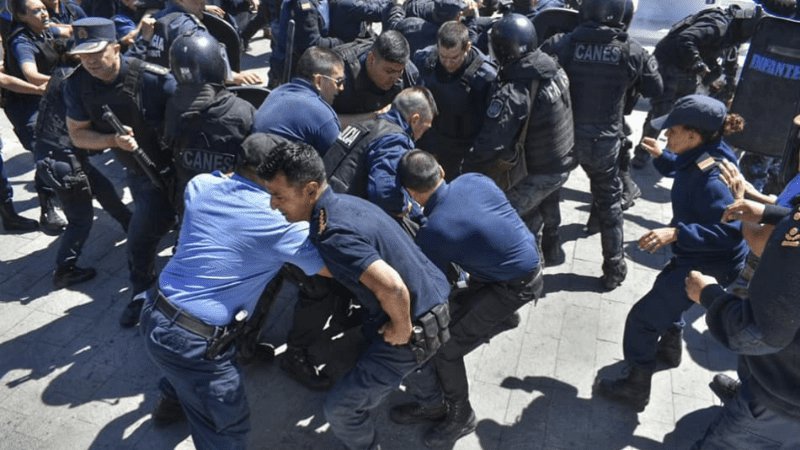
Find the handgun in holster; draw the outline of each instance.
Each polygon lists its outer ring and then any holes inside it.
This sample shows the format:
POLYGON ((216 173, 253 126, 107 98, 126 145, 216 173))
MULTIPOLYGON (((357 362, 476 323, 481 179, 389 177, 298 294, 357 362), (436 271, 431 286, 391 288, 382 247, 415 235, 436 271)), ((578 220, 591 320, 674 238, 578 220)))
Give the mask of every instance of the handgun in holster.
POLYGON ((413 328, 412 338, 410 344, 411 348, 415 355, 418 364, 422 364, 434 356, 437 351, 450 339, 449 326, 450 321, 448 303, 443 303, 433 308, 429 311, 418 318, 413 328))
POLYGON ((240 334, 247 321, 248 314, 246 310, 242 309, 235 314, 234 319, 231 324, 225 327, 220 335, 215 337, 209 341, 209 344, 205 354, 205 359, 212 360, 226 351, 228 348, 240 334))

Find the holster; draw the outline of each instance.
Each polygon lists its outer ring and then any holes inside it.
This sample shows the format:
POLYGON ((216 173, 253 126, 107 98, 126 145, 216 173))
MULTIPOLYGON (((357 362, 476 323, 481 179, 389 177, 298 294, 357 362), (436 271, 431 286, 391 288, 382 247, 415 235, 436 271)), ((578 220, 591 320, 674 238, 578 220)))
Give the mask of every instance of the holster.
POLYGON ((87 176, 83 170, 81 164, 74 155, 70 154, 68 162, 56 160, 50 157, 46 157, 36 162, 36 166, 38 175, 45 185, 57 191, 85 191, 91 196, 91 187, 87 176))
POLYGON ((450 319, 448 303, 444 303, 438 305, 418 318, 413 324, 413 329, 412 338, 409 344, 415 355, 418 364, 422 364, 434 356, 437 351, 450 340, 449 325, 450 319))
POLYGON ((205 359, 212 360, 221 354, 224 353, 243 331, 246 323, 247 315, 246 311, 242 310, 234 316, 234 320, 228 325, 223 328, 222 332, 210 339, 208 345, 205 355, 205 359))

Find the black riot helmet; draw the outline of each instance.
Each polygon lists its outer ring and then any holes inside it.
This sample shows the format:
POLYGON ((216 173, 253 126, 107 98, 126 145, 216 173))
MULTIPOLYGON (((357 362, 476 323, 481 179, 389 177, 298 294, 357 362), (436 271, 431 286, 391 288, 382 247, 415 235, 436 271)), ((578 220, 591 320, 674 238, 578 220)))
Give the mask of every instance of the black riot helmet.
POLYGON ((490 48, 490 52, 493 57, 501 66, 517 60, 525 54, 536 49, 538 44, 536 32, 534 26, 526 16, 514 13, 506 15, 493 24, 489 34, 490 48))
POLYGON ((179 84, 222 84, 230 77, 230 68, 225 47, 207 32, 201 30, 185 34, 177 38, 171 46, 169 55, 170 67, 173 75, 179 84))
POLYGON ((622 25, 625 14, 627 0, 584 0, 580 9, 580 17, 582 22, 590 21, 614 27, 618 27, 622 25))
POLYGON ((731 5, 728 9, 728 13, 733 19, 731 23, 734 41, 737 43, 742 43, 750 39, 754 33, 759 20, 764 16, 764 9, 759 5, 742 7, 738 5, 731 5))

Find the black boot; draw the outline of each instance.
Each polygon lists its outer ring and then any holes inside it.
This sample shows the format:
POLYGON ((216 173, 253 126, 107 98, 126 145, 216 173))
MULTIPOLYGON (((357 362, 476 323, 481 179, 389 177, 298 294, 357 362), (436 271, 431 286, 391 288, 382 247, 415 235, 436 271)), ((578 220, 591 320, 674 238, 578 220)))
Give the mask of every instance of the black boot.
POLYGON ((38 223, 34 220, 23 217, 16 212, 11 200, 10 199, 0 204, 0 217, 2 220, 4 230, 9 231, 21 231, 25 232, 37 230, 38 228, 38 223))
POLYGON ((186 416, 179 401, 162 395, 159 399, 157 404, 152 413, 152 420, 155 426, 165 426, 185 420, 186 416))
POLYGON ((730 377, 724 374, 716 374, 709 386, 714 393, 723 403, 727 403, 736 396, 741 385, 741 382, 730 377))
POLYGON ((674 368, 680 365, 682 357, 682 333, 683 331, 681 327, 673 326, 665 334, 660 337, 657 348, 656 359, 670 368, 674 368))
POLYGON ((640 189, 633 179, 628 171, 620 171, 619 175, 622 182, 623 189, 621 201, 621 206, 622 210, 626 210, 633 206, 634 206, 635 200, 641 197, 642 193, 640 189))
POLYGON ((638 412, 643 411, 649 402, 651 386, 651 379, 653 371, 637 365, 631 364, 628 368, 626 373, 621 378, 615 379, 602 379, 597 381, 594 387, 594 393, 615 401, 625 404, 633 408, 638 412))
POLYGON ((600 279, 602 286, 606 291, 610 291, 616 289, 625 279, 627 275, 627 266, 624 257, 616 261, 605 261, 603 264, 603 274, 600 279))
POLYGON ((408 403, 397 405, 391 408, 389 414, 392 421, 399 424, 414 424, 435 421, 440 421, 446 418, 447 412, 447 406, 444 401, 438 405, 428 406, 424 406, 417 402, 408 403))
POLYGON ((55 198, 55 194, 49 193, 39 193, 38 195, 41 211, 39 222, 41 229, 47 233, 59 234, 64 231, 64 229, 67 225, 66 220, 56 211, 54 202, 55 198))
POLYGON ((544 265, 547 267, 553 267, 564 263, 566 259, 566 255, 562 247, 558 234, 552 235, 543 235, 541 241, 542 257, 544 260, 544 265))
POLYGON ((474 431, 476 427, 476 420, 475 415, 468 400, 462 401, 448 402, 448 409, 446 417, 444 421, 434 426, 425 433, 424 440, 427 447, 437 447, 450 446, 460 438, 474 431))
POLYGON ((147 291, 142 291, 142 292, 135 294, 125 308, 120 316, 119 321, 120 326, 124 328, 130 328, 135 326, 139 323, 141 312, 143 308, 144 302, 147 297, 147 291))
POLYGON ((330 378, 325 372, 318 370, 308 356, 305 350, 295 347, 288 347, 280 361, 280 367, 292 378, 312 390, 320 391, 329 389, 333 383, 330 378))
POLYGON ((82 268, 73 264, 65 264, 56 269, 53 275, 53 284, 55 288, 59 289, 67 287, 86 281, 90 280, 96 276, 96 272, 95 269, 90 267, 82 268))

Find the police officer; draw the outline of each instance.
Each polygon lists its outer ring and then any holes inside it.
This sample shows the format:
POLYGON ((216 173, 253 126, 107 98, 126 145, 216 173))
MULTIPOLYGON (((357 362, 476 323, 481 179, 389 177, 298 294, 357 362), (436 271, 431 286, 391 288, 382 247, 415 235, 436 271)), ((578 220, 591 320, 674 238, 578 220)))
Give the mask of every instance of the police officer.
POLYGON ((90 162, 86 151, 73 146, 69 139, 67 126, 65 121, 66 107, 64 100, 65 79, 71 75, 75 69, 59 68, 54 71, 40 105, 36 128, 35 154, 44 155, 37 163, 37 176, 56 192, 64 210, 68 223, 59 243, 53 280, 55 288, 63 288, 95 278, 96 272, 94 268, 76 266, 92 227, 94 214, 92 199, 96 199, 126 233, 132 214, 122 202, 111 181, 95 168, 90 162))
MULTIPOLYGON (((6 41, 4 67, 9 75, 27 81, 32 84, 39 85, 45 84, 53 70, 60 65, 62 55, 65 50, 63 46, 57 48, 49 27, 51 23, 46 7, 38 0, 11 0, 9 4, 13 15, 15 27, 6 41)), ((22 147, 30 151, 34 151, 34 131, 41 94, 34 94, 9 91, 3 93, 4 110, 22 147)), ((66 222, 57 211, 55 207, 56 196, 54 191, 43 184, 41 179, 35 178, 34 182, 40 206, 40 225, 44 231, 57 234, 63 231, 66 222)), ((40 155, 34 155, 34 159, 40 159, 40 155)))
MULTIPOLYGON (((69 136, 75 146, 89 150, 113 149, 117 158, 126 168, 128 185, 136 205, 129 226, 126 250, 130 275, 132 299, 123 312, 119 322, 124 328, 136 325, 147 290, 156 281, 155 258, 159 241, 175 223, 175 213, 168 193, 154 184, 131 153, 139 146, 155 165, 155 170, 160 171, 170 166, 171 155, 161 149, 160 130, 163 123, 166 103, 175 90, 175 81, 166 68, 121 55, 113 22, 103 18, 86 18, 75 22, 76 44, 71 53, 79 56, 82 66, 68 79, 64 92, 69 136), (122 123, 130 127, 133 134, 119 135, 103 117, 103 105, 108 105, 122 123)), ((168 184, 171 179, 159 179, 159 184, 168 184)))
MULTIPOLYGON (((737 4, 725 9, 715 8, 706 9, 685 18, 673 25, 668 34, 657 43, 654 52, 664 85, 663 93, 653 98, 651 102, 651 108, 643 126, 643 137, 656 138, 659 132, 650 126, 651 119, 668 113, 677 99, 696 92, 699 86, 698 78, 706 85, 712 84, 725 71, 725 87, 732 93, 735 86, 739 46, 752 36, 758 21, 763 16, 763 10, 759 7, 743 8, 737 4), (722 67, 719 62, 720 58, 725 63, 722 67)), ((649 153, 641 146, 637 146, 632 164, 634 168, 642 168, 649 160, 649 153)))
MULTIPOLYGON (((0 140, 0 220, 5 231, 11 231, 28 232, 38 229, 38 222, 34 220, 26 218, 18 214, 15 209, 12 201, 13 195, 12 187, 7 177, 4 166, 4 161, 2 153, 2 140, 0 140)), ((7 75, 0 70, 0 86, 4 89, 35 95, 41 95, 45 85, 38 86, 27 82, 21 79, 7 75)))
POLYGON ((507 192, 508 199, 534 233, 538 233, 544 222, 542 243, 547 264, 556 264, 565 258, 560 253, 558 230, 560 224, 557 191, 566 181, 570 172, 577 164, 572 152, 573 133, 569 82, 565 73, 556 63, 554 59, 537 49, 537 35, 532 23, 524 16, 511 13, 493 24, 491 38, 491 50, 501 67, 493 87, 483 126, 464 162, 464 171, 477 171, 489 173, 499 160, 511 160, 519 144, 523 147, 529 174, 507 192))
POLYGON ((284 263, 292 263, 308 274, 327 273, 318 252, 308 241, 308 223, 292 224, 269 207, 270 196, 265 190, 265 182, 257 173, 257 168, 265 162, 270 149, 264 134, 254 134, 243 143, 243 155, 235 173, 228 175, 216 171, 212 174, 201 174, 191 180, 186 189, 186 210, 180 233, 181 243, 160 276, 158 294, 147 303, 142 315, 146 349, 166 379, 161 383, 162 397, 158 409, 163 411, 168 403, 181 405, 189 421, 194 444, 199 449, 223 449, 246 448, 249 429, 249 409, 240 367, 235 361, 236 347, 232 342, 225 344, 225 337, 235 332, 253 312, 264 286, 274 278, 284 263))
POLYGON ((329 35, 330 21, 330 6, 328 0, 282 0, 279 22, 277 32, 273 39, 272 52, 270 58, 270 86, 277 86, 279 80, 284 82, 289 80, 282 80, 287 53, 288 30, 289 20, 294 20, 296 24, 291 52, 292 67, 289 73, 293 73, 300 57, 309 47, 316 46, 326 48, 331 48, 343 44, 343 40, 329 35))
POLYGON ((575 151, 580 164, 589 176, 593 202, 599 220, 603 258, 601 284, 604 289, 613 290, 621 284, 627 275, 627 267, 624 259, 621 199, 622 187, 619 177, 617 162, 623 135, 623 109, 626 90, 637 83, 643 96, 652 97, 661 93, 662 85, 655 61, 647 55, 639 43, 622 30, 626 0, 588 0, 583 2, 580 12, 582 21, 573 32, 554 36, 544 43, 542 50, 555 56, 569 76, 575 128, 575 151))
POLYGON ((255 131, 275 134, 290 140, 302 141, 312 146, 322 155, 333 145, 340 131, 339 120, 331 105, 335 97, 343 88, 345 83, 343 62, 340 56, 331 50, 319 47, 310 47, 303 54, 298 62, 295 76, 291 81, 273 90, 258 110, 255 117, 255 131))
POLYGON ((452 180, 460 173, 462 160, 474 141, 482 125, 491 85, 496 76, 496 67, 490 62, 488 57, 472 46, 466 26, 456 21, 451 21, 443 24, 438 32, 437 44, 418 51, 413 59, 420 72, 420 82, 430 90, 437 104, 446 106, 433 121, 431 128, 417 143, 418 147, 434 154, 445 171, 445 180, 452 180))
MULTIPOLYGON (((175 39, 184 34, 197 32, 199 30, 208 31, 201 21, 205 7, 205 0, 174 0, 165 8, 154 15, 155 22, 152 32, 146 27, 147 32, 140 33, 134 44, 125 54, 148 62, 167 67, 169 63, 169 51, 175 39)), ((262 84, 263 80, 258 74, 252 71, 231 72, 229 81, 233 84, 262 84)))
POLYGON ((443 273, 431 262, 393 220, 376 206, 356 197, 334 193, 327 185, 324 165, 316 150, 306 145, 276 147, 260 170, 272 195, 272 206, 280 211, 290 222, 310 221, 309 235, 334 277, 355 294, 364 311, 362 329, 368 340, 368 347, 360 356, 356 365, 335 384, 325 400, 324 412, 334 434, 349 448, 358 449, 375 448, 380 444, 369 412, 400 385, 402 380, 435 352, 434 341, 440 341, 441 329, 448 325, 444 310, 450 288, 443 273), (423 320, 430 325, 430 345, 420 354, 409 346, 414 325, 423 320))
POLYGON ((224 47, 214 38, 202 30, 176 38, 170 50, 170 65, 172 73, 178 83, 175 93, 167 104, 164 128, 164 139, 173 156, 177 181, 174 197, 178 210, 182 210, 183 188, 193 176, 202 173, 210 173, 216 170, 226 173, 233 171, 241 154, 241 144, 253 128, 255 109, 251 104, 230 92, 224 85, 230 71, 224 47))
POLYGON ((333 104, 334 110, 338 113, 343 126, 363 120, 374 118, 377 113, 383 111, 400 91, 417 84, 418 70, 410 60, 410 51, 408 43, 401 33, 392 30, 385 31, 373 41, 357 41, 333 48, 345 62, 345 83, 343 91, 337 96, 333 104))
POLYGON ((382 114, 376 119, 350 126, 342 132, 334 145, 325 156, 325 163, 333 190, 337 192, 344 192, 364 198, 376 204, 388 213, 396 217, 402 217, 411 212, 413 204, 397 182, 397 166, 402 156, 407 152, 415 148, 414 142, 422 136, 430 127, 438 112, 436 104, 430 92, 425 87, 413 87, 401 91, 395 99, 389 112, 382 114))
MULTIPOLYGON (((738 371, 743 383, 735 389, 717 418, 712 422, 704 436, 692 448, 795 448, 800 446, 800 397, 796 388, 800 380, 800 370, 796 362, 800 356, 800 306, 796 300, 799 287, 797 283, 798 241, 797 235, 800 224, 800 209, 795 201, 788 214, 779 219, 761 255, 761 261, 750 283, 750 298, 746 300, 725 292, 715 279, 696 271, 689 272, 685 282, 686 292, 689 298, 707 309, 706 320, 710 333, 727 348, 738 354, 738 371)), ((732 221, 741 218, 743 214, 731 214, 732 221)), ((729 208, 726 212, 726 218, 733 211, 729 208)))
POLYGON ((374 35, 369 27, 370 23, 380 22, 384 30, 393 29, 393 24, 399 22, 403 17, 402 7, 398 6, 394 0, 330 0, 330 34, 340 39, 344 42, 350 42, 360 38, 368 38, 374 35))
POLYGON ((652 126, 657 129, 667 128, 667 150, 661 151, 654 138, 646 138, 643 143, 655 157, 654 164, 662 175, 675 177, 671 194, 673 217, 669 226, 652 230, 644 234, 638 241, 640 249, 653 253, 670 244, 673 258, 657 277, 651 290, 633 306, 627 317, 623 342, 626 370, 621 377, 614 379, 599 379, 595 385, 595 393, 642 411, 649 401, 652 374, 658 360, 670 367, 678 367, 681 357, 682 313, 693 304, 682 288, 684 280, 690 271, 698 270, 713 276, 721 285, 727 285, 736 278, 743 267, 748 248, 742 237, 740 222, 724 223, 720 221, 727 206, 733 202, 731 192, 721 179, 717 161, 726 160, 735 165, 737 158, 721 136, 742 130, 743 121, 740 116, 728 115, 724 103, 706 96, 691 95, 678 100, 672 112, 653 121, 652 126))
POLYGON ((485 175, 472 173, 461 175, 449 183, 445 182, 443 170, 432 154, 417 149, 403 156, 398 169, 400 182, 414 200, 424 207, 426 220, 417 233, 415 240, 425 254, 443 272, 448 271, 451 264, 455 264, 469 274, 469 287, 457 293, 449 300, 453 319, 450 325, 450 340, 425 367, 420 375, 410 377, 416 386, 415 395, 423 401, 394 406, 389 414, 393 421, 404 424, 437 420, 441 422, 426 432, 425 443, 430 447, 439 447, 448 444, 473 431, 476 425, 475 416, 469 401, 468 386, 464 357, 513 316, 517 310, 540 295, 542 291, 542 277, 535 239, 495 183, 485 175))

